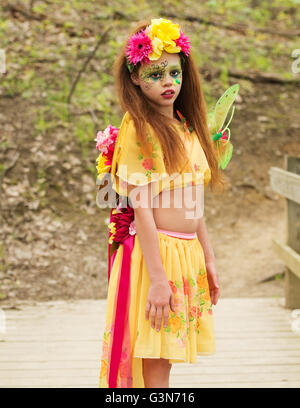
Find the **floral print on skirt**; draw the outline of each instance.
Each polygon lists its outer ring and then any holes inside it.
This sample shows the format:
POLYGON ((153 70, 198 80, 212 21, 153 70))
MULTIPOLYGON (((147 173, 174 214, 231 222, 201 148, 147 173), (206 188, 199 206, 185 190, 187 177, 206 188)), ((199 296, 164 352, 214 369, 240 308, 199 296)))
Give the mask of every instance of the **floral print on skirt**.
MULTIPOLYGON (((168 326, 164 328, 162 319, 162 326, 159 332, 151 327, 151 320, 145 320, 145 311, 150 282, 148 272, 137 234, 136 236, 131 258, 130 297, 128 323, 118 372, 117 387, 126 388, 144 388, 142 369, 142 358, 167 358, 171 364, 180 362, 197 363, 197 355, 207 355, 215 353, 214 321, 205 264, 204 253, 199 238, 188 239, 173 237, 161 232, 157 231, 162 262, 165 272, 174 296, 175 306, 175 313, 169 308, 168 326), (130 365, 131 376, 127 374, 130 365)), ((111 345, 113 319, 117 286, 122 259, 123 245, 118 248, 111 272, 108 290, 106 313, 106 324, 103 336, 101 365, 100 370, 99 387, 108 388, 109 368, 109 356, 111 345)))

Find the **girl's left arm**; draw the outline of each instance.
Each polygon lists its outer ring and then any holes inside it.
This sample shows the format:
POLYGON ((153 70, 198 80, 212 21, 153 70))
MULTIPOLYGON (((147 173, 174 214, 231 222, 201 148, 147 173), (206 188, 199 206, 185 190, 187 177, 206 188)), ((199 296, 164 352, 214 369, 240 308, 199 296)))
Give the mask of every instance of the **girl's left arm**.
POLYGON ((208 234, 204 218, 203 216, 199 221, 199 224, 197 230, 197 235, 203 249, 208 282, 210 291, 210 296, 212 304, 216 305, 219 297, 220 288, 219 281, 216 269, 216 264, 213 249, 209 241, 208 234))

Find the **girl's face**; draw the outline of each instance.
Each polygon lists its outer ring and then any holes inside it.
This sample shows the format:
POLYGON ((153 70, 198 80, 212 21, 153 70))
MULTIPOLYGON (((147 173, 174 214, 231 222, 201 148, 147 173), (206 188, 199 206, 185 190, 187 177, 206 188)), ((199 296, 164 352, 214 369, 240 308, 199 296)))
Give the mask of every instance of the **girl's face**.
POLYGON ((131 76, 132 80, 135 84, 140 86, 141 90, 146 97, 156 104, 164 107, 173 105, 181 89, 182 83, 182 72, 179 54, 171 54, 163 51, 159 60, 152 61, 148 64, 144 63, 139 69, 138 76, 133 72, 131 76), (173 97, 165 98, 161 94, 170 89, 174 91, 173 97))

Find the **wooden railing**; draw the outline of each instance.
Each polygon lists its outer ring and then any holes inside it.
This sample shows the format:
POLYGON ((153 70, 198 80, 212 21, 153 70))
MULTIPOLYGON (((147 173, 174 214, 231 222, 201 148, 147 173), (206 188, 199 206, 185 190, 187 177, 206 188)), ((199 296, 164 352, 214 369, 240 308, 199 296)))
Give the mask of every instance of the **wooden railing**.
POLYGON ((279 257, 286 265, 285 274, 285 307, 293 309, 300 308, 300 158, 285 155, 285 170, 275 167, 271 167, 269 171, 270 177, 270 185, 273 190, 286 198, 286 218, 287 238, 285 243, 276 239, 272 239, 272 245, 274 250, 279 257))

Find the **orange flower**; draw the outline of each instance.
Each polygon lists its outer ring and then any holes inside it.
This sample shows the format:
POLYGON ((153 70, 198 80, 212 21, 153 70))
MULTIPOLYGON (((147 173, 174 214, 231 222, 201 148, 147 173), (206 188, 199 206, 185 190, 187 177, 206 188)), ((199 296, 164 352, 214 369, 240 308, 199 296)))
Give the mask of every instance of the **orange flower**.
POLYGON ((201 294, 202 299, 207 300, 205 301, 210 301, 210 296, 209 289, 208 287, 204 288, 206 289, 204 293, 201 294))
MULTIPOLYGON (((196 328, 196 329, 200 330, 201 328, 200 319, 197 319, 196 328)), ((202 316, 202 313, 200 313, 200 316, 202 316)))
POLYGON ((173 293, 176 294, 177 292, 177 288, 173 281, 170 280, 168 281, 170 286, 173 293))
POLYGON ((206 288, 207 286, 207 275, 205 274, 198 274, 197 277, 197 285, 202 288, 206 288))
POLYGON ((179 316, 174 316, 176 317, 169 318, 169 325, 170 323, 172 333, 176 333, 181 327, 181 320, 179 316))

